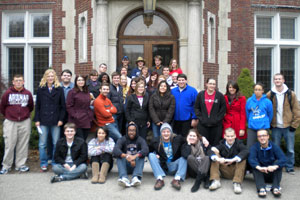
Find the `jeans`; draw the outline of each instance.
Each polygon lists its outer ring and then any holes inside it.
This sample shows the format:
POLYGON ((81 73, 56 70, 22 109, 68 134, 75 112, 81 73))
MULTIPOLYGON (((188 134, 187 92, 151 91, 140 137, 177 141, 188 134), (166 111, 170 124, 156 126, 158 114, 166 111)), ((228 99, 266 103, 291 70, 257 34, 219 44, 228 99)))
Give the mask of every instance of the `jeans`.
POLYGON ((42 130, 42 134, 39 134, 39 146, 40 162, 40 166, 48 166, 48 158, 46 149, 47 149, 48 134, 51 133, 52 139, 52 146, 53 144, 52 153, 52 163, 55 164, 54 157, 54 155, 56 144, 60 136, 60 127, 56 126, 47 126, 41 125, 40 127, 42 130))
POLYGON ((160 135, 160 131, 161 125, 157 126, 153 121, 152 125, 153 137, 155 138, 160 137, 161 133, 160 135))
POLYGON ((119 131, 120 133, 121 131, 123 120, 123 113, 119 113, 121 114, 117 114, 113 115, 113 117, 115 121, 114 123, 116 124, 119 131))
POLYGON ((116 123, 110 123, 105 126, 108 130, 110 138, 111 136, 112 138, 115 142, 116 143, 118 139, 122 137, 119 131, 116 123))
MULTIPOLYGON (((84 163, 83 163, 78 166, 72 171, 67 170, 64 166, 60 164, 56 164, 52 166, 52 169, 55 174, 62 176, 64 180, 72 180, 80 177, 80 175, 87 171, 87 165, 84 163)), ((68 163, 70 166, 71 168, 73 165, 72 163, 68 163)))
POLYGON ((284 137, 284 139, 286 143, 286 150, 287 148, 286 157, 287 157, 286 170, 289 170, 294 169, 295 157, 294 147, 295 139, 295 132, 290 132, 289 127, 287 128, 273 128, 272 131, 272 139, 274 143, 280 147, 282 137, 284 137))
POLYGON ((132 174, 132 177, 134 177, 136 176, 141 179, 143 174, 144 162, 144 158, 136 158, 136 166, 134 167, 132 167, 128 161, 127 162, 126 158, 117 158, 117 164, 119 176, 119 178, 124 178, 122 177, 128 178, 128 174, 132 174))
MULTIPOLYGON (((187 161, 185 158, 181 157, 173 162, 167 163, 168 170, 167 173, 169 175, 175 175, 175 177, 178 176, 183 180, 185 179, 187 168, 187 161)), ((159 159, 157 158, 156 154, 152 153, 150 153, 148 157, 150 162, 151 167, 153 171, 153 173, 156 179, 160 176, 165 177, 166 175, 163 169, 161 168, 159 159)))
POLYGON ((251 146, 257 142, 257 130, 249 129, 248 128, 247 137, 247 147, 250 151, 251 146))
POLYGON ((256 169, 253 169, 253 174, 255 181, 257 189, 258 192, 261 188, 266 188, 266 182, 268 183, 272 183, 272 188, 276 188, 279 189, 282 176, 282 168, 279 168, 273 172, 269 172, 268 174, 264 173, 261 172, 256 169))

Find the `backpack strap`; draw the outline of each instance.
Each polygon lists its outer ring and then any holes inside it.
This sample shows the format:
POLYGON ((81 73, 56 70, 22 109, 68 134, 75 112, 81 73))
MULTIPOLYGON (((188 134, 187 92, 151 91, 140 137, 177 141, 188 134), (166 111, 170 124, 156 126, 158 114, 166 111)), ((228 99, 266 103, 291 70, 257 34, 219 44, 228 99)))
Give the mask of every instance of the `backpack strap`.
POLYGON ((288 100, 290 105, 291 113, 292 111, 292 107, 293 109, 292 104, 292 90, 288 89, 286 93, 287 93, 288 97, 288 100))

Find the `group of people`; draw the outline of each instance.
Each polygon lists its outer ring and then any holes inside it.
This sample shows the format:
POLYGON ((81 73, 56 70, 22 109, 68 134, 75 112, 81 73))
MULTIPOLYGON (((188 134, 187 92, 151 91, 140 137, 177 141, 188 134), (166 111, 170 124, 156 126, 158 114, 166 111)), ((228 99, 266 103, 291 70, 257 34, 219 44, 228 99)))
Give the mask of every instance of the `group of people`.
MULTIPOLYGON (((137 67, 133 69, 128 65, 129 58, 124 56, 120 67, 109 76, 106 72, 108 65, 101 63, 98 71, 94 70, 87 76, 77 75, 72 83, 72 71, 62 70, 60 83, 55 70, 51 69, 46 70, 38 88, 36 96, 34 121, 39 133, 39 144, 40 166, 42 171, 47 171, 49 160, 56 175, 51 178, 52 183, 86 176, 88 158, 92 169, 92 183, 105 183, 108 172, 112 169, 115 157, 119 175, 119 185, 126 187, 137 186, 141 184, 145 159, 147 156, 156 179, 154 189, 159 190, 164 187, 164 176, 173 175, 172 186, 179 191, 187 173, 196 179, 191 191, 196 193, 202 181, 205 187, 214 190, 221 187, 220 175, 233 180, 233 188, 236 195, 242 192, 241 186, 248 163, 254 176, 259 197, 266 197, 266 181, 272 181, 272 193, 277 197, 281 195, 280 184, 283 166, 289 174, 294 174, 294 152, 295 132, 300 122, 300 112, 298 100, 294 92, 286 87, 283 74, 274 74, 274 87, 265 96, 263 83, 254 84, 254 95, 247 100, 240 93, 238 83, 231 81, 227 83, 225 95, 218 91, 215 78, 207 78, 206 89, 199 92, 187 83, 187 77, 178 66, 176 59, 172 59, 169 67, 162 66, 162 56, 154 56, 155 65, 151 73, 142 57, 136 60, 137 67), (286 141, 287 151, 286 157, 280 148, 282 136, 286 141), (95 137, 87 143, 88 134, 95 131, 95 137), (269 129, 272 129, 272 141, 269 140, 269 129), (131 182, 127 174, 132 174, 131 182), (149 135, 153 136, 151 142, 149 135)), ((13 86, 4 93, 1 100, 1 112, 5 118, 3 125, 5 144, 5 153, 0 174, 7 174, 15 161, 15 169, 24 172, 29 170, 26 164, 28 146, 31 129, 30 114, 34 107, 33 97, 29 91, 24 88, 24 79, 22 75, 15 75, 12 82, 13 86), (14 162, 14 150, 16 156, 14 162)))

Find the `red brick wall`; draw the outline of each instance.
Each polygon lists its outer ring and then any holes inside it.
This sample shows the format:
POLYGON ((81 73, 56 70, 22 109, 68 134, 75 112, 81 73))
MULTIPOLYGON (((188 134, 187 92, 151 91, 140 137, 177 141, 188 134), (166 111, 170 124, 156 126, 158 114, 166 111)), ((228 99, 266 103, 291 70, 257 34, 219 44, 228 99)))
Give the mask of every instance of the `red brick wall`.
MULTIPOLYGON (((2 30, 2 12, 12 10, 28 10, 45 9, 52 10, 52 39, 53 37, 52 44, 53 57, 52 64, 53 68, 56 70, 57 74, 61 74, 62 63, 65 63, 65 53, 62 49, 62 40, 65 39, 65 30, 62 26, 62 18, 66 15, 62 10, 62 5, 61 0, 47 0, 51 3, 40 3, 42 4, 32 3, 33 2, 46 2, 43 0, 21 0, 23 1, 17 0, 0 0, 0 26, 2 30)), ((0 69, 2 68, 0 59, 0 69)), ((2 52, 0 45, 0 50, 2 54, 2 52)), ((0 44, 1 42, 1 36, 0 38, 0 44)))
POLYGON ((75 0, 76 15, 75 17, 76 33, 75 46, 76 52, 75 71, 76 74, 87 75, 90 73, 93 67, 92 59, 91 58, 92 54, 91 52, 91 48, 93 44, 93 36, 91 32, 91 20, 93 17, 93 10, 91 7, 91 1, 94 1, 92 0, 75 0), (85 11, 87 11, 87 41, 88 39, 87 46, 87 62, 85 63, 79 63, 79 44, 78 37, 79 39, 78 26, 79 26, 78 15, 85 11))
POLYGON ((203 67, 204 81, 205 83, 207 78, 214 78, 218 81, 219 70, 218 57, 219 44, 218 37, 218 30, 219 22, 218 18, 219 2, 218 0, 207 0, 209 1, 205 1, 203 12, 204 24, 203 47, 204 45, 204 58, 203 67), (209 12, 215 15, 215 25, 216 29, 215 38, 216 43, 215 46, 215 63, 212 63, 208 62, 208 13, 209 12))

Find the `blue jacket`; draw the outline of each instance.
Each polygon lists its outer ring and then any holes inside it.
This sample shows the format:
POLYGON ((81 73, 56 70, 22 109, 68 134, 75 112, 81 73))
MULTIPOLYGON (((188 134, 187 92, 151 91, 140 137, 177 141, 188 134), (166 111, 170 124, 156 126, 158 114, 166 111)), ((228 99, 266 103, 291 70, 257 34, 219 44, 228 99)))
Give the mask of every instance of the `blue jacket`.
POLYGON ((264 129, 269 129, 273 116, 273 111, 272 102, 265 96, 267 95, 263 95, 259 101, 256 98, 255 94, 254 94, 247 100, 246 107, 246 112, 248 124, 248 128, 255 130, 264 129))
POLYGON ((185 89, 181 92, 180 93, 179 87, 177 87, 171 90, 171 93, 174 95, 176 103, 175 109, 174 120, 179 121, 184 121, 193 119, 197 119, 197 118, 194 111, 194 106, 196 99, 198 93, 196 89, 188 85, 187 85, 185 89))
POLYGON ((271 141, 269 141, 269 146, 265 149, 261 148, 261 146, 259 142, 256 142, 250 149, 250 153, 248 159, 248 161, 252 168, 256 168, 256 166, 260 166, 264 167, 272 165, 277 165, 281 168, 285 166, 287 160, 284 154, 280 148, 280 147, 275 144, 271 141))
POLYGON ((35 115, 34 120, 35 122, 39 121, 40 125, 49 126, 57 126, 58 121, 64 121, 64 119, 66 111, 66 107, 64 95, 64 91, 63 91, 62 87, 53 88, 50 94, 48 87, 39 87, 37 92, 36 99, 35 115))

